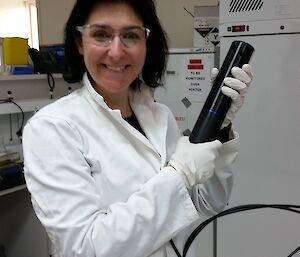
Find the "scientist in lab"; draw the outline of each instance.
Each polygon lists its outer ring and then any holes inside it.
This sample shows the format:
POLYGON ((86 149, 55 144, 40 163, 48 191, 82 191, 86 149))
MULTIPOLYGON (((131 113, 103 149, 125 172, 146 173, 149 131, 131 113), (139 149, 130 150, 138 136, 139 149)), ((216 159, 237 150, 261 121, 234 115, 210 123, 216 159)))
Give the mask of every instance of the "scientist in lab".
MULTIPOLYGON (((167 40, 156 13, 154 0, 77 0, 65 26, 65 56, 67 68, 65 79, 69 82, 82 82, 81 88, 40 110, 27 123, 23 133, 24 171, 33 206, 37 216, 45 228, 54 246, 56 257, 176 257, 175 246, 181 253, 186 239, 195 227, 208 217, 221 211, 227 205, 232 185, 232 174, 229 169, 237 155, 237 133, 231 130, 231 122, 241 106, 252 76, 251 65, 233 69, 234 78, 226 78, 223 93, 232 98, 232 105, 222 127, 222 136, 212 142, 197 144, 189 143, 188 137, 181 136, 176 122, 170 110, 164 105, 154 101, 153 92, 160 83, 166 64, 167 40), (206 182, 214 175, 221 183, 208 187, 206 182)), ((187 256, 195 257, 199 255, 196 241, 187 256)))

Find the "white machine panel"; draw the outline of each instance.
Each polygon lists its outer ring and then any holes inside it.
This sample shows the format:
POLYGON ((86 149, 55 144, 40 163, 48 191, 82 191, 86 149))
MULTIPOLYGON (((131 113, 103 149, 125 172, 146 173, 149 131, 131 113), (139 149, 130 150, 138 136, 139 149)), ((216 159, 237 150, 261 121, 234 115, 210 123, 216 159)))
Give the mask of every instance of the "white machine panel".
POLYGON ((243 21, 231 23, 220 24, 220 36, 224 37, 229 36, 241 36, 269 34, 283 34, 296 33, 300 31, 300 17, 299 19, 277 20, 272 20, 264 21, 263 26, 261 22, 250 21, 243 21))
POLYGON ((157 88, 155 92, 155 99, 159 102, 166 104, 172 111, 178 123, 181 132, 185 135, 189 135, 196 121, 208 94, 210 90, 210 72, 214 65, 214 53, 201 51, 201 48, 191 49, 170 49, 167 66, 166 73, 164 77, 164 87, 157 88))
POLYGON ((243 21, 263 21, 270 20, 289 19, 300 18, 300 0, 220 0, 220 13, 219 11, 220 18, 220 23, 233 23, 243 21))
POLYGON ((300 0, 274 0, 270 1, 262 0, 222 0, 220 3, 220 26, 219 24, 220 36, 224 37, 229 36, 240 36, 273 34, 296 33, 300 31, 300 0), (260 5, 253 5, 253 9, 251 6, 255 2, 260 5))

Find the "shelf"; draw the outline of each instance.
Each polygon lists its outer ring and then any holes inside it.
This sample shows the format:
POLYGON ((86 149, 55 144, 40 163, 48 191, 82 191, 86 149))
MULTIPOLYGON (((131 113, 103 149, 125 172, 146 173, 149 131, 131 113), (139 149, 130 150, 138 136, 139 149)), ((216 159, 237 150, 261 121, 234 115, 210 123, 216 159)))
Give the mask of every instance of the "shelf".
POLYGON ((26 188, 26 184, 22 184, 22 185, 17 186, 7 189, 0 191, 0 196, 6 195, 17 191, 22 190, 26 188))
MULTIPOLYGON (((47 79, 47 74, 31 74, 27 75, 0 75, 0 82, 3 81, 10 81, 27 80, 34 80, 43 79, 47 79)), ((59 79, 63 79, 62 74, 52 74, 53 77, 59 79)))
MULTIPOLYGON (((28 112, 37 111, 46 105, 50 104, 51 103, 57 99, 28 99, 26 100, 14 100, 14 102, 15 102, 22 108, 23 112, 28 112)), ((21 112, 19 108, 15 105, 12 103, 2 103, 0 106, 1 106, 0 111, 0 115, 7 114, 19 113, 21 112)))

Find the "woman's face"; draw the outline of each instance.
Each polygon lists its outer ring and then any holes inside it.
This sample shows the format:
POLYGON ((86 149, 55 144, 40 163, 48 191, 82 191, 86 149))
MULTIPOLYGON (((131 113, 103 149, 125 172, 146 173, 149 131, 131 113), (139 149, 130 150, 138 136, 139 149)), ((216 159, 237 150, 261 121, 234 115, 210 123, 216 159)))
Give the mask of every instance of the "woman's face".
POLYGON ((146 42, 145 31, 142 20, 137 16, 132 8, 125 4, 108 4, 104 5, 98 5, 91 13, 87 21, 88 26, 83 29, 82 34, 82 43, 78 43, 79 52, 83 55, 86 67, 92 78, 94 87, 96 91, 103 95, 119 94, 126 94, 130 85, 142 70, 145 61, 146 51, 146 42))

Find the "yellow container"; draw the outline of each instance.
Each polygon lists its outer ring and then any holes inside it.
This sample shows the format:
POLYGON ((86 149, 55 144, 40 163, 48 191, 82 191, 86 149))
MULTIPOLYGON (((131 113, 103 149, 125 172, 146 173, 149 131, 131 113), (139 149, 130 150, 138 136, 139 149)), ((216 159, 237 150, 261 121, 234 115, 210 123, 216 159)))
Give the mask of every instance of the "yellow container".
POLYGON ((9 65, 28 65, 28 50, 29 48, 28 43, 28 39, 17 37, 4 37, 3 40, 4 63, 4 64, 9 65))

